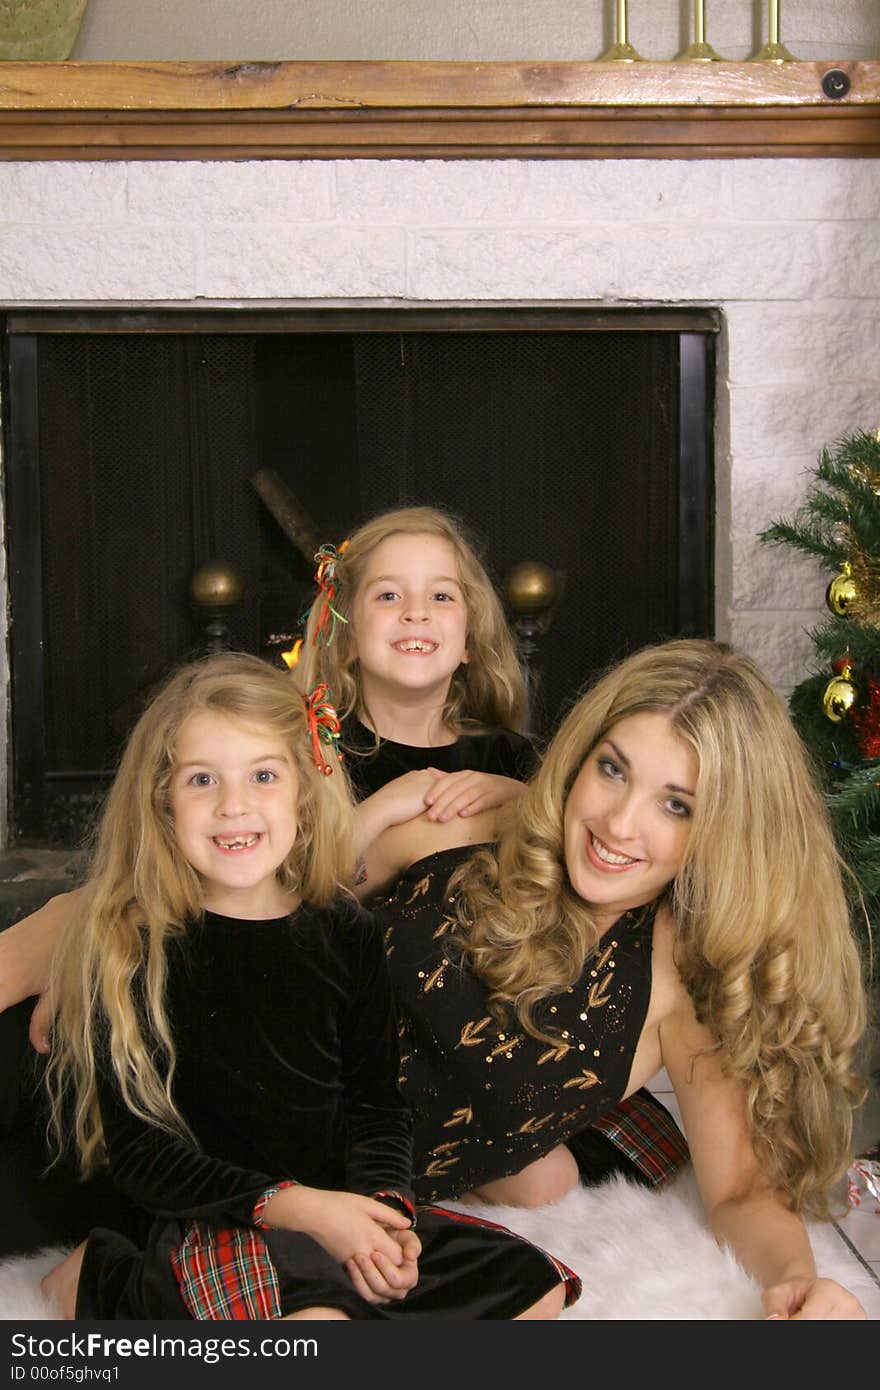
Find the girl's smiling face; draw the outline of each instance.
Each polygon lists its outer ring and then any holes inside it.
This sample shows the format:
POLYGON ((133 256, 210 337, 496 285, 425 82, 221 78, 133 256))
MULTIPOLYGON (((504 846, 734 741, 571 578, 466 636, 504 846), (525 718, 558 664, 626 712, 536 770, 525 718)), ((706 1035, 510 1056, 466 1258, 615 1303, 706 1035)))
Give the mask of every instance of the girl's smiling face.
POLYGON ((377 545, 367 561, 352 606, 352 631, 359 661, 362 696, 368 710, 385 699, 427 699, 442 705, 455 670, 468 659, 466 647, 468 616, 455 553, 451 543, 433 534, 393 534, 377 545))
POLYGON ((186 719, 177 737, 171 785, 171 808, 177 846, 201 879, 206 907, 223 915, 254 919, 275 917, 291 911, 291 897, 279 884, 276 873, 295 843, 298 827, 297 804, 297 778, 293 762, 283 743, 274 734, 247 726, 233 716, 207 710, 186 719))
POLYGON ((564 843, 566 866, 573 889, 587 902, 598 907, 601 926, 610 925, 623 911, 652 902, 679 871, 687 845, 697 793, 698 765, 695 753, 674 731, 665 713, 643 712, 620 720, 589 754, 573 784, 566 803, 564 819, 564 843))

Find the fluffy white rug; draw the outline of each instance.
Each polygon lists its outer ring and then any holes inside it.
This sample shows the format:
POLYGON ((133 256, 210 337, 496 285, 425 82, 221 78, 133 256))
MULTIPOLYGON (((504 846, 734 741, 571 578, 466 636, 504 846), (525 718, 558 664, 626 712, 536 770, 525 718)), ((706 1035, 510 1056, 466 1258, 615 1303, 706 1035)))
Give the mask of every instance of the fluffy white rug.
MULTIPOLYGON (((552 1206, 529 1211, 506 1207, 461 1207, 465 1211, 504 1224, 551 1251, 581 1275, 585 1289, 579 1302, 563 1314, 565 1320, 749 1320, 763 1317, 758 1289, 729 1254, 719 1249, 703 1225, 701 1203, 690 1171, 658 1193, 616 1178, 598 1188, 576 1190, 552 1206)), ((0 1319, 43 1320, 58 1316, 41 1296, 38 1280, 65 1253, 57 1250, 0 1262, 0 1319)), ((820 1274, 838 1279, 858 1296, 868 1290, 876 1298, 876 1284, 833 1227, 816 1226, 810 1232, 820 1274)))

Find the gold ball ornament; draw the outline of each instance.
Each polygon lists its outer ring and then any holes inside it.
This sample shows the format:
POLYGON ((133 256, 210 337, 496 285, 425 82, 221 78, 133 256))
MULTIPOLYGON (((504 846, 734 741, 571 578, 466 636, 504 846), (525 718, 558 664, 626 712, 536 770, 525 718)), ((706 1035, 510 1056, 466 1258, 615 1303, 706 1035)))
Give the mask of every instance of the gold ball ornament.
POLYGON ((834 676, 826 686, 822 699, 823 711, 827 718, 833 722, 840 722, 852 709, 856 696, 855 688, 848 678, 850 668, 846 667, 842 674, 834 676))
POLYGON ((190 585, 190 597, 193 603, 202 609, 221 609, 233 607, 241 600, 243 588, 241 578, 233 566, 227 562, 219 559, 209 561, 202 565, 193 573, 190 585))
POLYGON ((842 569, 842 573, 831 580, 826 590, 826 603, 830 610, 837 616, 844 616, 851 610, 852 606, 859 598, 859 591, 855 581, 852 576, 852 566, 846 561, 842 569))
POLYGON ((508 575, 505 586, 505 594, 510 605, 516 614, 538 613, 550 607, 558 597, 558 580, 553 570, 541 561, 527 560, 516 565, 508 575))

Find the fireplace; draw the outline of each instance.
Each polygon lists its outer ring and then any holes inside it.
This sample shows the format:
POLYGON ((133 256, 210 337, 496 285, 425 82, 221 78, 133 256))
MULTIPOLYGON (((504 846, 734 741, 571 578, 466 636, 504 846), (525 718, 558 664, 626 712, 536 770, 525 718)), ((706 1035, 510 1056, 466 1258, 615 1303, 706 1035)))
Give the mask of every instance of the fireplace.
POLYGON ((595 669, 647 640, 713 632, 713 400, 718 314, 712 310, 473 305, 284 309, 11 311, 4 333, 4 416, 12 641, 12 835, 20 841, 66 846, 77 842, 99 803, 120 747, 150 690, 172 665, 205 646, 204 614, 193 609, 189 587, 196 568, 214 558, 233 566, 242 580, 242 598, 224 617, 229 644, 280 660, 278 639, 294 632, 312 592, 312 563, 285 535, 253 486, 256 474, 270 468, 299 499, 321 540, 338 541, 366 515, 413 501, 452 509, 484 540, 486 563, 500 587, 517 562, 540 559, 558 573, 561 595, 539 646, 532 730, 542 738, 595 669))

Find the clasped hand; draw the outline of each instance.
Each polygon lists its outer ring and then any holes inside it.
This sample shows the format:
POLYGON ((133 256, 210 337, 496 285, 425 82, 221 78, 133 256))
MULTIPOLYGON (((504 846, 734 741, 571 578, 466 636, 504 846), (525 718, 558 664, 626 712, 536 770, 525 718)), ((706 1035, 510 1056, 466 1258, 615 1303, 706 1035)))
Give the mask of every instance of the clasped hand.
POLYGON ((375 1303, 404 1298, 418 1280, 418 1261, 421 1245, 406 1215, 372 1198, 354 1193, 320 1189, 300 1185, 278 1191, 266 1206, 264 1216, 267 1226, 300 1231, 311 1236, 345 1268, 357 1293, 368 1302, 375 1303))

